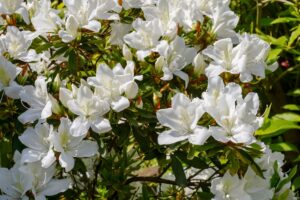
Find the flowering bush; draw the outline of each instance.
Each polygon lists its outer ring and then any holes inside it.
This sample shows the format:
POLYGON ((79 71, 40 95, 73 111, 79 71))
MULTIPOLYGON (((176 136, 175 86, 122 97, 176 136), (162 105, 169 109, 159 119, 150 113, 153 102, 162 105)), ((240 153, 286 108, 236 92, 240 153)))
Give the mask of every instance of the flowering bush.
POLYGON ((57 199, 61 196, 67 199, 92 199, 169 198, 175 195, 177 199, 189 198, 210 199, 263 200, 272 199, 279 200, 296 198, 291 188, 291 181, 296 172, 296 167, 287 173, 283 171, 284 155, 273 151, 255 134, 267 119, 270 107, 260 104, 256 91, 262 79, 277 68, 277 63, 267 58, 271 46, 256 35, 235 32, 239 18, 229 7, 229 0, 78 0, 51 1, 47 0, 0 0, 1 25, 0 48, 0 89, 2 93, 1 114, 0 199, 57 199))

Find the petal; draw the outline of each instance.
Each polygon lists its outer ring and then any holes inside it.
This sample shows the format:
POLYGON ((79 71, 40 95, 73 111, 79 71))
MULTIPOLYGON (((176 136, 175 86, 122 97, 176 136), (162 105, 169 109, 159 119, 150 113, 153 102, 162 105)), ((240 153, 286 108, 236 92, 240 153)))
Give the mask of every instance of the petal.
POLYGON ((178 116, 174 110, 175 109, 169 108, 167 109, 162 109, 157 111, 156 114, 158 121, 164 126, 171 128, 171 129, 180 130, 182 129, 182 125, 181 121, 178 117, 178 116))
POLYGON ((194 131, 194 133, 190 135, 188 139, 190 143, 197 145, 203 145, 210 136, 210 133, 206 128, 202 127, 197 127, 194 131))
POLYGON ((189 76, 185 73, 181 71, 176 71, 172 73, 175 73, 173 74, 179 77, 183 80, 184 80, 185 84, 185 88, 187 88, 189 81, 189 76))
POLYGON ((11 188, 11 186, 13 183, 12 177, 11 175, 11 171, 6 168, 0 168, 0 187, 1 191, 9 195, 12 195, 16 192, 11 188))
POLYGON ((227 134, 226 130, 220 127, 216 127, 212 126, 209 129, 210 134, 211 134, 214 139, 223 143, 227 143, 229 140, 227 136, 227 134))
POLYGON ((68 101, 73 99, 73 96, 71 91, 65 88, 60 88, 59 93, 59 99, 61 102, 65 107, 68 107, 67 102, 68 104, 68 101))
POLYGON ((111 105, 112 109, 117 112, 121 112, 122 111, 130 106, 130 103, 128 99, 122 96, 117 100, 112 102, 111 105))
POLYGON ((88 21, 90 22, 86 25, 82 27, 92 31, 97 32, 99 32, 101 28, 101 23, 95 20, 91 20, 93 21, 88 21))
POLYGON ((29 108, 28 110, 21 114, 18 118, 19 121, 23 124, 30 122, 33 122, 41 117, 41 114, 42 110, 40 109, 33 109, 29 108))
POLYGON ((76 149, 71 150, 70 153, 74 157, 90 157, 94 155, 98 152, 98 146, 96 142, 87 140, 83 140, 76 148, 76 149))
POLYGON ((126 90, 125 88, 125 93, 127 98, 131 99, 135 98, 138 93, 138 88, 139 90, 137 83, 136 83, 133 81, 128 84, 127 85, 126 90))
POLYGON ((27 148, 23 150, 22 153, 21 163, 30 163, 35 162, 40 160, 43 154, 42 152, 27 148))
POLYGON ((173 144, 174 143, 185 140, 186 139, 190 136, 186 135, 182 135, 177 132, 178 131, 171 130, 167 130, 169 131, 165 131, 159 134, 158 139, 158 144, 163 145, 173 144))
POLYGON ((66 152, 62 152, 59 158, 59 162, 62 167, 65 168, 66 172, 67 172, 71 171, 74 167, 75 161, 73 157, 71 156, 72 155, 66 152))
POLYGON ((99 134, 108 132, 112 129, 110 123, 108 119, 101 118, 97 118, 97 119, 91 122, 91 127, 94 132, 99 133, 99 134))
POLYGON ((47 154, 41 161, 41 166, 44 168, 49 168, 56 160, 55 154, 54 153, 52 149, 50 149, 47 154))
POLYGON ((208 78, 211 78, 217 76, 226 71, 225 69, 218 65, 215 65, 211 64, 205 69, 205 73, 208 78))
POLYGON ((69 110, 73 113, 80 116, 85 116, 85 113, 81 108, 79 104, 76 100, 69 100, 67 103, 69 110))
POLYGON ((70 134, 75 137, 86 136, 86 134, 87 134, 90 127, 90 124, 88 120, 84 117, 77 117, 73 122, 70 128, 70 134))
POLYGON ((66 179, 60 180, 52 179, 40 192, 41 194, 47 196, 52 196, 62 192, 64 192, 70 187, 71 181, 70 179, 66 179))
POLYGON ((25 130, 25 131, 20 137, 19 135, 19 140, 25 145, 30 148, 36 150, 43 151, 45 148, 44 144, 42 142, 36 132, 36 130, 31 127, 30 127, 25 130))
POLYGON ((41 119, 46 119, 52 115, 52 102, 49 100, 46 104, 41 113, 41 119))

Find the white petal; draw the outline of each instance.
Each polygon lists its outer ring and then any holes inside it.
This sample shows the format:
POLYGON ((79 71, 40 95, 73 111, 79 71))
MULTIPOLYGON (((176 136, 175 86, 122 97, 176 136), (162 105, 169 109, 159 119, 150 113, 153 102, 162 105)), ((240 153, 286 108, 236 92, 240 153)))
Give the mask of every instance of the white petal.
POLYGON ((112 109, 117 112, 121 112, 122 111, 130 106, 130 103, 128 99, 122 96, 116 101, 113 101, 111 104, 112 109))
POLYGON ((90 127, 90 124, 88 120, 84 117, 77 117, 73 122, 70 128, 70 134, 75 137, 85 136, 87 134, 90 127))
POLYGON ((75 161, 73 157, 68 153, 66 152, 62 152, 59 158, 59 162, 62 167, 65 168, 66 172, 67 172, 71 171, 74 167, 75 161))
POLYGON ((177 118, 180 117, 175 113, 174 109, 170 108, 166 109, 162 109, 157 111, 156 114, 158 121, 164 126, 171 128, 171 129, 180 130, 182 129, 182 124, 181 119, 177 118))
POLYGON ((14 81, 12 81, 9 86, 10 87, 5 87, 4 90, 6 95, 11 98, 15 99, 19 99, 20 98, 19 94, 23 89, 23 87, 19 85, 14 81))
POLYGON ((194 133, 190 135, 188 139, 190 143, 197 145, 203 145, 210 136, 210 132, 205 128, 201 127, 197 127, 194 131, 194 133))
POLYGON ((40 193, 46 196, 52 196, 65 191, 70 187, 71 182, 72 181, 68 179, 58 180, 54 179, 50 181, 42 191, 40 191, 40 193))
POLYGON ((108 119, 103 118, 99 118, 97 119, 92 121, 91 123, 91 127, 94 132, 99 133, 99 134, 108 132, 112 129, 110 123, 108 119))
POLYGON ((19 121, 24 124, 29 122, 33 122, 41 117, 41 111, 43 110, 39 109, 30 109, 32 108, 29 109, 20 115, 18 118, 19 121))
POLYGON ((69 153, 71 153, 73 157, 90 157, 94 155, 98 152, 98 146, 96 142, 87 140, 84 140, 74 149, 69 153))
POLYGON ((23 150, 22 153, 21 163, 30 163, 38 161, 41 159, 43 153, 42 152, 27 148, 23 150))
POLYGON ((229 140, 227 136, 226 130, 222 129, 224 128, 218 127, 213 127, 213 126, 209 128, 209 131, 214 139, 223 143, 227 143, 229 140))
POLYGON ((210 64, 205 70, 205 73, 208 78, 211 78, 217 76, 222 73, 226 71, 225 69, 218 65, 214 65, 210 64))
POLYGON ((47 154, 41 161, 41 162, 42 165, 40 165, 44 168, 49 168, 56 160, 55 154, 54 153, 52 149, 50 149, 47 153, 47 154))
POLYGON ((125 90, 126 98, 127 96, 130 100, 131 99, 135 98, 138 92, 138 87, 137 83, 136 83, 133 81, 129 83, 129 85, 128 83, 126 88, 125 90))
POLYGON ((99 32, 101 28, 101 23, 95 20, 91 20, 93 21, 88 21, 90 22, 86 25, 82 27, 92 31, 97 32, 99 32))
POLYGON ((52 115, 52 102, 49 100, 46 104, 41 113, 41 119, 46 119, 52 115))
POLYGON ((175 143, 181 141, 182 141, 188 138, 190 136, 184 135, 179 134, 177 131, 171 130, 167 130, 169 131, 165 131, 159 134, 158 139, 158 144, 162 145, 166 145, 175 143))
POLYGON ((15 193, 16 192, 12 190, 11 186, 13 183, 12 177, 11 175, 11 171, 5 168, 0 168, 0 187, 1 191, 7 194, 11 195, 15 193))

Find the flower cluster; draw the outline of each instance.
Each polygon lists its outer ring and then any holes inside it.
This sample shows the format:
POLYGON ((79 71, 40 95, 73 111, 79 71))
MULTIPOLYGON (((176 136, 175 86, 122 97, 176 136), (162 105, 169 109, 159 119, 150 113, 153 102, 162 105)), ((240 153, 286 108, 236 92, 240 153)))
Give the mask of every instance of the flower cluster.
MULTIPOLYGON (((225 167, 219 176, 213 176, 210 188, 215 199, 270 199, 288 191, 289 198, 293 200, 293 193, 290 189, 290 182, 277 188, 271 184, 271 178, 278 174, 280 180, 285 179, 287 175, 281 171, 284 156, 272 152, 267 146, 256 139, 255 132, 263 124, 263 118, 258 116, 260 107, 258 93, 245 91, 241 84, 265 78, 265 70, 274 71, 277 63, 268 65, 266 61, 270 46, 256 35, 234 32, 238 22, 238 17, 229 7, 230 0, 120 0, 65 0, 55 7, 50 0, 0 0, 1 27, 0 44, 0 92, 7 96, 7 101, 20 102, 17 119, 22 125, 21 132, 16 131, 18 141, 23 144, 21 154, 16 150, 14 154, 14 164, 12 168, 0 168, 0 199, 42 199, 80 186, 75 183, 87 175, 83 173, 73 174, 76 169, 76 161, 89 157, 91 162, 85 167, 94 170, 93 159, 118 160, 115 156, 121 148, 112 151, 118 127, 128 123, 131 131, 140 128, 150 127, 149 123, 140 122, 132 113, 139 115, 148 109, 155 117, 154 137, 158 136, 155 142, 167 149, 169 145, 184 145, 186 140, 190 146, 201 146, 210 142, 235 149, 251 148, 259 143, 261 156, 254 157, 257 166, 263 171, 261 175, 249 165, 243 173, 238 174, 225 167), (207 85, 207 89, 199 89, 193 82, 195 78, 207 85), (166 90, 170 90, 165 103, 160 103, 166 90), (102 146, 109 137, 114 138, 106 145, 102 146), (149 90, 153 101, 149 103, 149 90), (195 93, 189 88, 198 89, 195 93), (277 158, 277 164, 273 161, 277 158)), ((95 173, 102 173, 99 165, 95 173)), ((217 168, 211 163, 206 168, 217 168)), ((124 152, 132 150, 129 144, 124 152)), ((130 135, 126 140, 133 142, 130 135)), ((95 174, 95 185, 98 180, 95 174)), ((133 140, 140 138, 135 135, 133 140)))

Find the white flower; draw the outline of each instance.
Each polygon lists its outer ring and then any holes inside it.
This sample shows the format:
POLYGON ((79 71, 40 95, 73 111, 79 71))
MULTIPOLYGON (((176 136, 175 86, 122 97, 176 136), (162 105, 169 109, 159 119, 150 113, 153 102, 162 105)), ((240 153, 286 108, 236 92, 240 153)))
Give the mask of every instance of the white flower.
POLYGON ((234 30, 238 23, 239 19, 239 18, 234 12, 230 10, 229 5, 230 1, 228 0, 222 0, 212 5, 212 10, 211 14, 212 22, 212 32, 216 34, 218 39, 219 38, 230 38, 235 39, 236 35, 235 31, 234 30))
POLYGON ((28 13, 26 9, 23 4, 23 0, 0 0, 0 13, 3 14, 11 15, 15 13, 16 13, 20 14, 26 23, 28 24, 30 23, 28 13))
POLYGON ((21 68, 18 67, 7 60, 2 56, 0 56, 0 91, 4 90, 6 95, 12 98, 19 98, 19 93, 22 89, 22 87, 17 84, 14 80, 21 71, 21 68))
POLYGON ((36 163, 28 163, 30 164, 20 166, 19 170, 25 174, 29 174, 31 176, 32 184, 31 192, 32 192, 36 200, 44 200, 47 198, 44 196, 52 196, 65 191, 70 187, 71 181, 68 179, 53 179, 54 174, 55 176, 56 171, 56 167, 55 165, 51 165, 50 167, 46 169, 41 167, 39 162, 34 162, 36 163))
POLYGON ((35 162, 40 160, 41 162, 42 167, 47 168, 51 166, 55 161, 56 160, 55 155, 52 149, 53 147, 49 140, 49 136, 53 131, 53 127, 46 123, 40 124, 39 122, 35 127, 35 128, 30 127, 26 129, 24 133, 20 136, 19 135, 19 139, 24 145, 28 147, 22 151, 22 156, 21 161, 22 163, 35 162))
POLYGON ((142 7, 143 12, 146 20, 149 21, 154 20, 158 20, 160 26, 164 35, 171 37, 169 38, 174 38, 175 35, 177 35, 177 24, 175 20, 176 15, 174 11, 178 11, 176 10, 178 9, 172 8, 172 2, 174 1, 160 0, 156 6, 148 6, 142 7))
POLYGON ((105 64, 100 64, 97 70, 96 77, 89 77, 87 80, 89 84, 95 87, 95 93, 101 98, 107 100, 110 104, 112 109, 118 112, 122 111, 130 106, 130 102, 126 97, 122 96, 124 92, 128 98, 134 98, 138 91, 138 87, 134 80, 141 80, 143 76, 134 76, 134 62, 128 61, 125 69, 118 63, 112 70, 105 64))
POLYGON ((24 124, 29 122, 33 122, 38 119, 44 120, 51 116, 52 114, 53 104, 58 103, 54 101, 53 102, 54 98, 49 97, 52 95, 48 94, 46 78, 42 76, 38 76, 35 82, 35 87, 31 85, 27 86, 24 86, 23 90, 21 91, 19 95, 21 99, 21 101, 26 102, 30 107, 23 113, 18 117, 19 121, 24 124))
POLYGON ((18 27, 10 26, 8 27, 7 28, 7 32, 4 38, 3 39, 6 49, 10 55, 11 56, 16 59, 23 60, 21 61, 28 62, 35 61, 37 60, 37 56, 36 51, 32 49, 28 51, 33 39, 38 35, 29 31, 19 31, 18 27))
POLYGON ((82 140, 85 138, 86 134, 82 134, 82 136, 74 137, 76 136, 73 136, 78 134, 74 132, 79 130, 76 130, 72 129, 72 123, 69 119, 65 118, 61 118, 59 127, 58 128, 58 133, 54 133, 50 135, 50 141, 53 143, 55 151, 60 152, 59 161, 60 165, 68 172, 73 169, 74 165, 75 162, 74 157, 90 157, 96 154, 98 150, 98 146, 96 142, 88 140, 82 140))
POLYGON ((272 199, 274 192, 270 187, 270 179, 264 179, 258 176, 253 170, 253 169, 249 166, 246 173, 243 178, 244 183, 245 182, 244 186, 244 190, 250 195, 253 200, 255 199, 264 200, 268 200, 272 199))
POLYGON ((196 98, 191 101, 188 97, 181 93, 177 93, 172 99, 172 107, 170 108, 158 110, 156 114, 159 122, 164 126, 165 126, 171 129, 167 130, 159 134, 158 139, 158 143, 162 145, 165 144, 170 144, 174 143, 188 139, 190 143, 198 145, 203 145, 209 136, 210 136, 206 128, 197 125, 198 121, 205 112, 202 107, 202 103, 200 99, 196 98))
POLYGON ((41 0, 36 7, 36 12, 35 12, 33 17, 31 17, 31 21, 36 31, 40 34, 52 32, 51 33, 55 32, 61 25, 62 23, 62 21, 58 15, 59 11, 51 8, 51 1, 49 0, 41 0))
POLYGON ((78 33, 79 25, 78 21, 76 19, 73 15, 69 15, 67 18, 66 23, 65 22, 66 29, 65 31, 61 30, 59 32, 59 37, 61 37, 63 42, 67 43, 72 41, 72 40, 76 39, 78 33))
POLYGON ((153 4, 158 0, 123 0, 122 3, 122 5, 126 10, 132 8, 140 8, 144 6, 154 5, 153 4))
POLYGON ((238 178, 238 175, 236 174, 232 177, 228 171, 224 174, 224 176, 223 177, 219 177, 212 180, 211 185, 211 192, 215 195, 214 200, 223 200, 227 199, 234 200, 252 200, 252 198, 248 195, 244 189, 244 182, 238 178))
MULTIPOLYGON (((183 38, 177 36, 169 45, 167 41, 164 41, 166 40, 161 41, 159 45, 157 45, 156 50, 160 55, 159 59, 158 60, 162 66, 162 71, 164 72, 164 76, 160 79, 167 81, 173 79, 173 75, 175 75, 179 77, 185 81, 185 87, 187 87, 189 80, 189 78, 187 74, 181 71, 185 66, 191 63, 192 63, 193 59, 196 55, 196 50, 193 48, 187 48, 186 46, 183 38)), ((158 65, 157 62, 156 65, 158 65)))
POLYGON ((66 105, 72 113, 78 115, 73 124, 72 127, 75 130, 79 127, 84 127, 85 131, 74 131, 74 136, 81 136, 86 134, 90 126, 94 132, 103 133, 107 132, 111 130, 110 122, 102 116, 110 110, 109 105, 105 100, 101 100, 96 94, 95 96, 88 86, 82 84, 77 90, 75 86, 76 95, 72 95, 72 92, 65 89, 60 88, 60 98, 64 105, 66 105))
POLYGON ((5 199, 12 200, 18 200, 22 199, 23 200, 28 200, 30 199, 26 196, 26 192, 30 190, 32 187, 32 182, 33 178, 30 174, 26 173, 23 172, 19 170, 18 166, 14 166, 13 168, 9 169, 4 168, 0 168, 0 188, 4 195, 0 195, 0 199, 7 200, 5 199))
POLYGON ((254 132, 259 128, 261 119, 256 116, 259 106, 259 101, 258 97, 256 93, 248 93, 244 100, 242 97, 241 90, 240 86, 234 83, 230 83, 225 87, 220 77, 215 77, 210 80, 207 92, 203 93, 204 105, 205 109, 213 118, 219 126, 211 126, 209 130, 214 138, 219 141, 225 143, 230 141, 236 143, 243 143, 247 144, 251 143, 255 141, 254 132))
POLYGON ((137 56, 139 60, 144 60, 145 57, 149 55, 155 46, 159 43, 158 39, 162 36, 162 32, 159 21, 158 20, 146 21, 141 20, 143 19, 138 18, 132 23, 132 27, 136 30, 124 36, 124 40, 129 46, 138 50, 137 52, 137 56))
MULTIPOLYGON (((267 56, 270 48, 268 44, 254 35, 244 34, 240 38, 240 43, 236 46, 234 48, 231 39, 222 39, 215 42, 213 46, 210 46, 204 50, 203 49, 203 54, 209 57, 213 60, 210 64, 206 70, 206 75, 210 78, 218 75, 224 72, 228 72, 232 74, 240 74, 240 80, 243 82, 249 82, 253 79, 253 75, 263 78, 265 77, 265 69, 268 67, 265 62, 267 56)), ((277 67, 273 64, 274 65, 268 68, 274 68, 277 67)))

